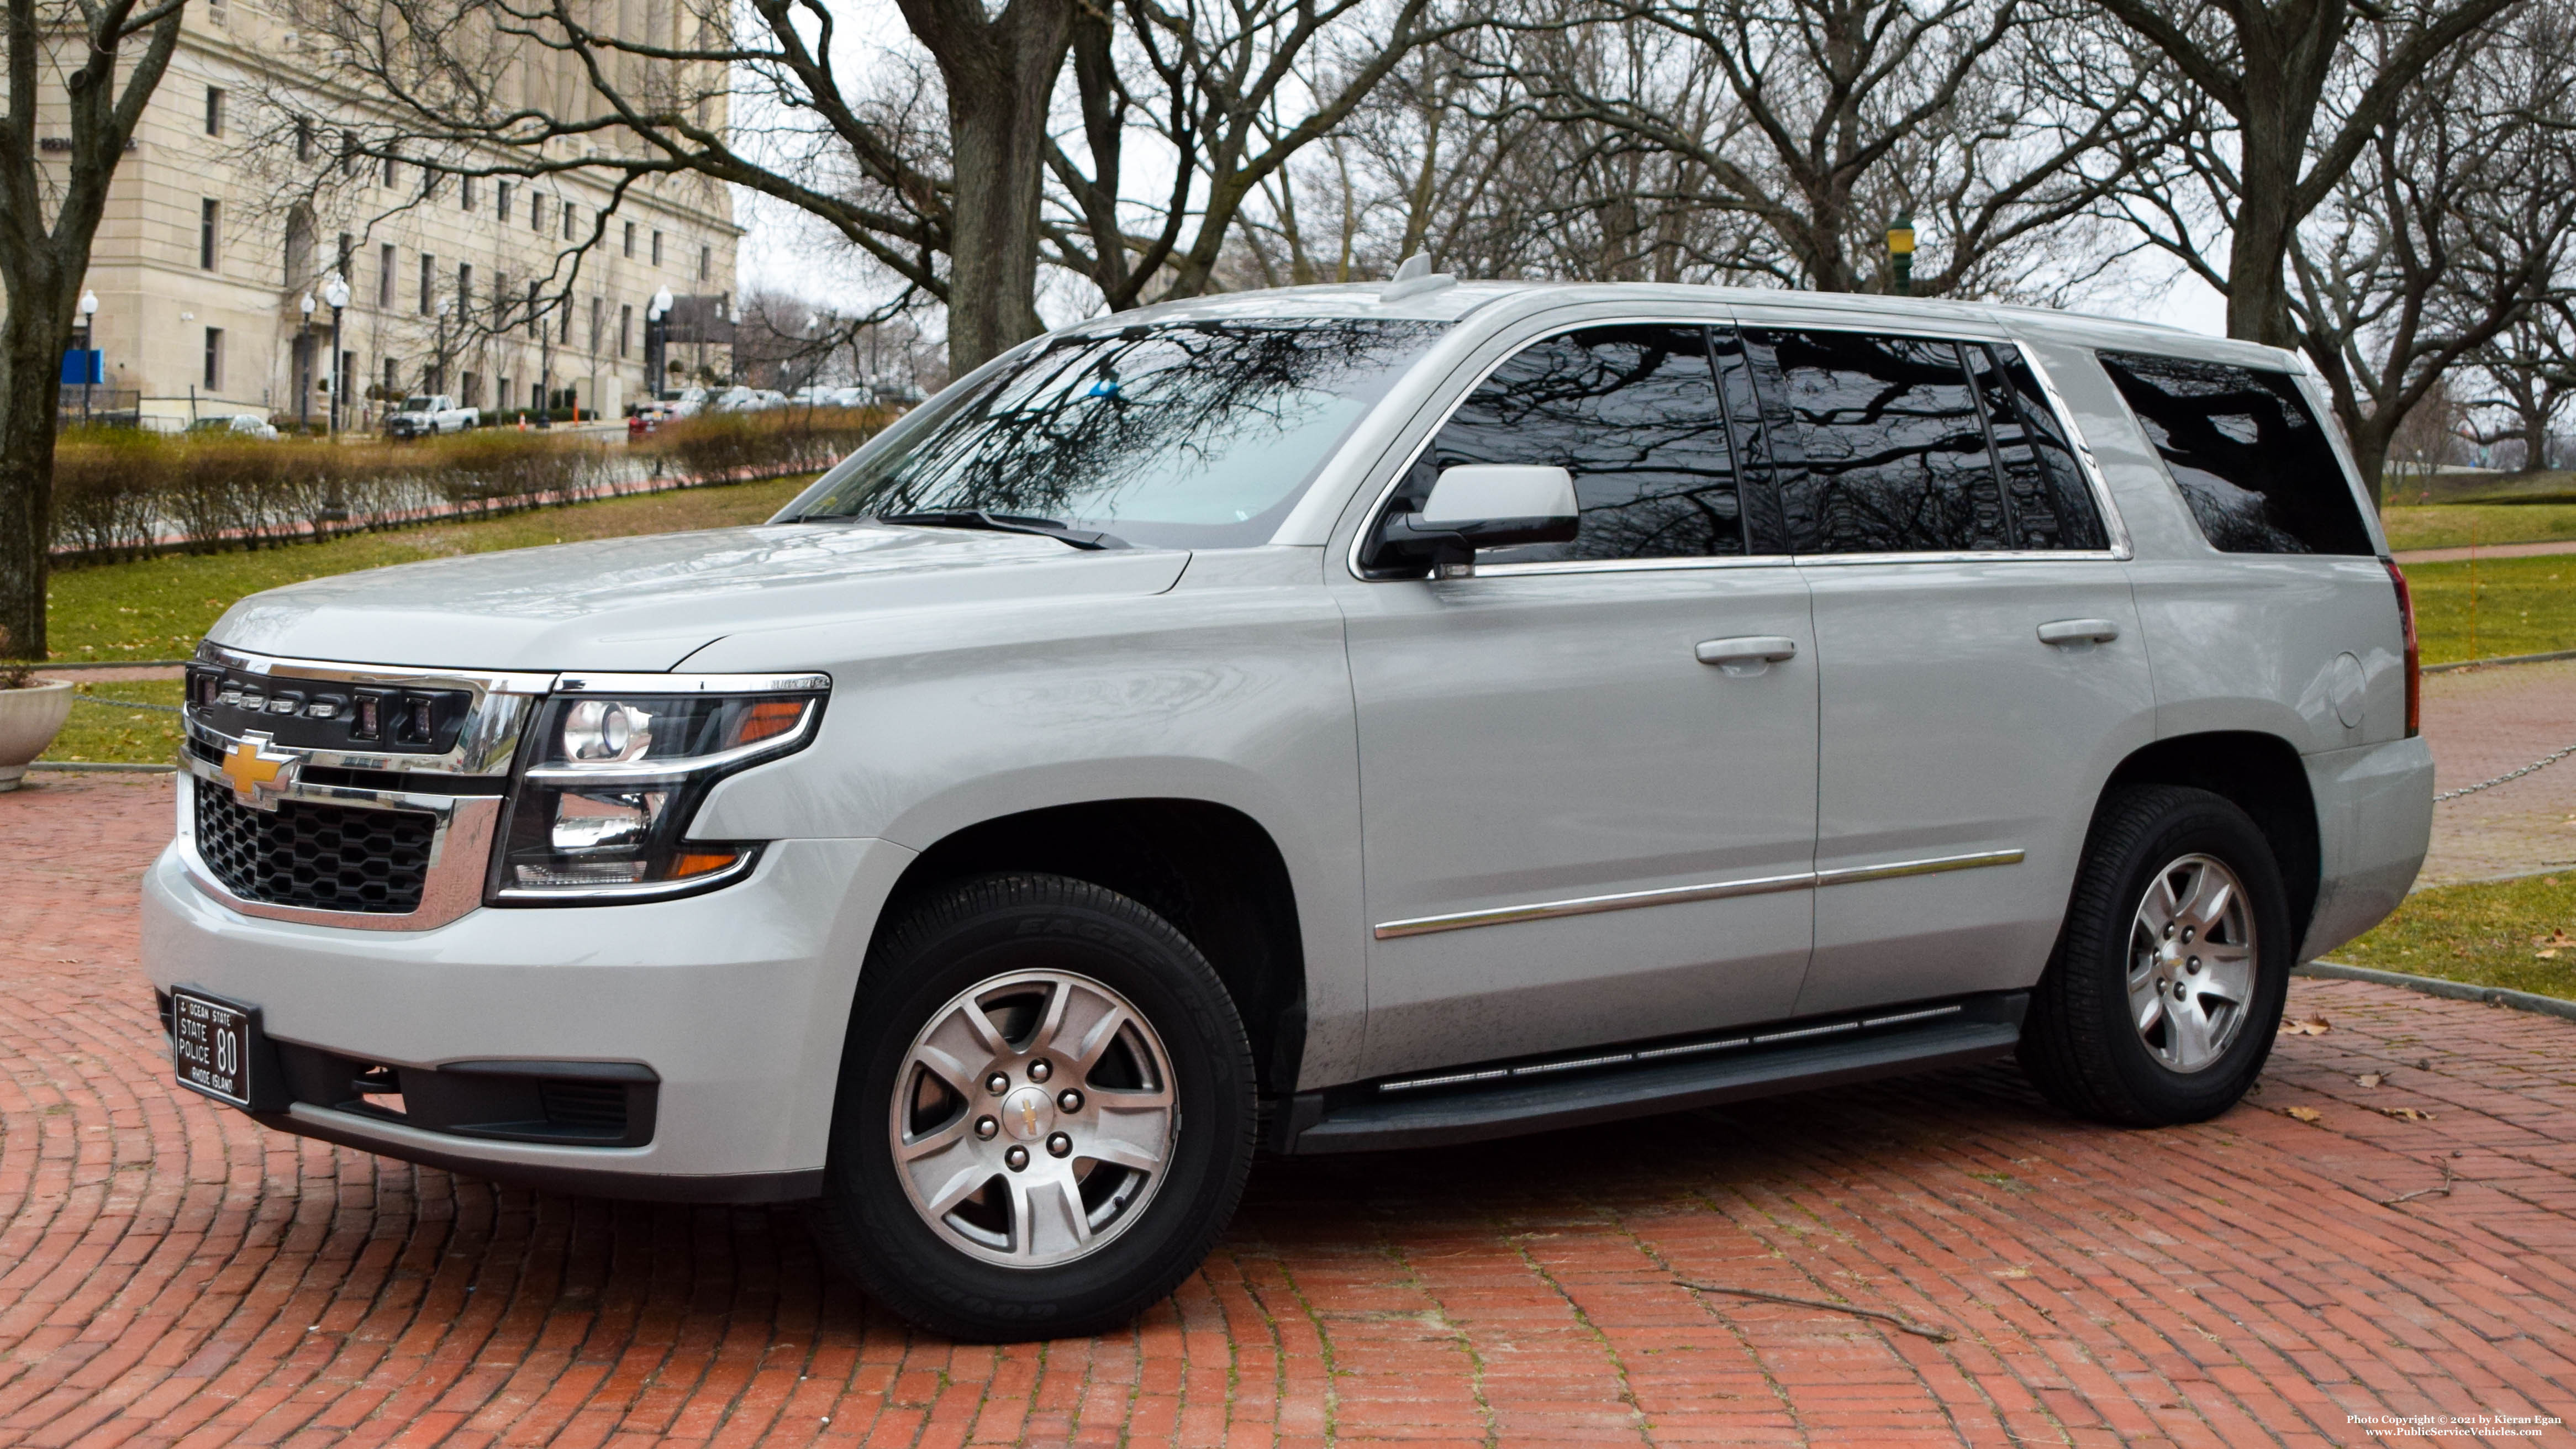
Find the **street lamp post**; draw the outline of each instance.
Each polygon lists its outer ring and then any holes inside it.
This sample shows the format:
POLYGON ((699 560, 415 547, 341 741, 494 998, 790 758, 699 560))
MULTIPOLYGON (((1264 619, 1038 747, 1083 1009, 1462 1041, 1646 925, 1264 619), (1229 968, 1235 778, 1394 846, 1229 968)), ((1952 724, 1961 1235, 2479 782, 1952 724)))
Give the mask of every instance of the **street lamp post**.
POLYGON ((329 429, 335 435, 340 423, 341 399, 347 383, 342 366, 342 313, 350 298, 350 291, 345 279, 336 270, 326 279, 322 299, 332 312, 329 408, 329 429))
POLYGON ((90 353, 94 348, 94 318, 100 304, 94 290, 85 289, 77 304, 80 321, 80 350, 82 354, 82 415, 85 426, 90 420, 91 410, 90 353))
POLYGON ((1897 295, 1910 295, 1915 235, 1910 212, 1901 212, 1891 223, 1886 234, 1887 244, 1893 264, 1894 290, 1897 295))
POLYGON ((676 301, 668 286, 659 289, 647 307, 647 398, 658 400, 664 382, 667 344, 667 315, 676 301))
POLYGON ((313 377, 311 353, 313 319, 317 302, 310 291, 302 295, 299 304, 302 319, 299 340, 303 376, 298 381, 298 423, 300 432, 309 427, 309 403, 313 377))

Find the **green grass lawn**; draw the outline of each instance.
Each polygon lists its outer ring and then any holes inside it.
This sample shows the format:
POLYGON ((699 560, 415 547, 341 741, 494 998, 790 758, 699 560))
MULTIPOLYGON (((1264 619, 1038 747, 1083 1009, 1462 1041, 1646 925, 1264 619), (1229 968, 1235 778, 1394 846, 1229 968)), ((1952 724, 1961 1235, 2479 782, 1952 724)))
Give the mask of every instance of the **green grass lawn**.
POLYGON ((2410 896, 2388 920, 2363 937, 2330 953, 2333 961, 2576 1000, 2576 872, 2521 880, 2426 889, 2410 896))
POLYGON ((679 491, 525 512, 485 521, 451 523, 245 552, 187 555, 58 571, 52 577, 48 621, 52 659, 71 661, 185 658, 224 610, 246 595, 302 580, 425 559, 578 540, 749 524, 763 521, 813 480, 801 477, 679 491))
POLYGON ((118 701, 137 701, 175 707, 180 703, 184 681, 172 680, 81 682, 66 727, 41 758, 58 762, 171 763, 181 742, 179 714, 119 706, 118 701))
POLYGON ((2551 470, 2524 474, 2443 474, 2430 477, 2391 476, 2386 479, 2385 496, 2388 506, 2505 503, 2515 504, 2576 503, 2576 471, 2551 470))
POLYGON ((2403 550, 2509 543, 2576 540, 2576 504, 2466 504, 2423 506, 2396 506, 2393 501, 2381 517, 2392 549, 2403 550))
POLYGON ((2424 664, 2576 649, 2576 554, 2405 566, 2415 602, 2424 664))

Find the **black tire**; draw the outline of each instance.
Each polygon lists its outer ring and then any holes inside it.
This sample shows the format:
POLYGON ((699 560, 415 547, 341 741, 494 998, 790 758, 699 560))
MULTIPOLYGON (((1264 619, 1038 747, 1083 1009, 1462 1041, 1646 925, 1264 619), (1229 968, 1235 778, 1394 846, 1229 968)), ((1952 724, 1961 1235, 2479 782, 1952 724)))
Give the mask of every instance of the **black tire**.
POLYGON ((2233 802, 2205 790, 2163 785, 2125 788, 2107 797, 2096 813, 2058 946, 2033 996, 2019 1046, 2020 1065, 2045 1096, 2069 1113, 2117 1125, 2148 1127, 2203 1121, 2231 1108, 2258 1078, 2277 1033, 2296 948, 2278 862, 2262 830, 2233 802), (2132 1020, 2129 992, 2133 928, 2156 874, 2167 866, 2196 855, 2223 863, 2241 883, 2254 934, 2252 989, 2232 1038, 2207 1066, 2185 1073, 2167 1065, 2132 1020))
POLYGON ((818 1244, 826 1260, 895 1312, 935 1332, 970 1341, 1017 1341, 1088 1335, 1116 1328, 1168 1294, 1200 1264, 1238 1205, 1253 1155, 1256 1129, 1255 1074, 1247 1036, 1228 993, 1200 951, 1169 923, 1134 900, 1086 882, 1050 875, 1006 874, 959 882, 914 905, 872 948, 857 990, 835 1110, 823 1200, 814 1214, 818 1244), (1048 1267, 1010 1267, 976 1257, 935 1231, 907 1194, 888 1135, 894 1095, 905 1057, 933 1014, 976 986, 1026 969, 1074 973, 1115 990, 1149 1022, 1168 1059, 1177 1118, 1163 1176, 1131 1220, 1088 1255, 1048 1267))

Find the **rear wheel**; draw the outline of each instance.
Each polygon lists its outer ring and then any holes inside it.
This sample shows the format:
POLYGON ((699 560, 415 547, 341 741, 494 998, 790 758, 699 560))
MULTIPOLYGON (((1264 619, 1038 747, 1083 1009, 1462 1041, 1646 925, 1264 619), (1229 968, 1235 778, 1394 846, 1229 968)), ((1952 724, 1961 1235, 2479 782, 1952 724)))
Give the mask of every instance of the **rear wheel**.
POLYGON ((959 883, 917 907, 871 951, 854 1008, 817 1235, 829 1259, 898 1312, 947 1335, 978 1340, 1059 1337, 1111 1329, 1167 1294, 1197 1266, 1237 1203, 1252 1157, 1254 1076, 1245 1032, 1217 976, 1187 938, 1139 903, 1088 883, 1047 875, 1006 875, 959 883))
POLYGON ((2277 861, 2260 829, 2231 801, 2209 792, 2170 785, 2126 788, 2105 801, 2096 818, 2057 950, 2032 1000, 2019 1054, 2026 1072, 2052 1101, 2077 1114, 2126 1125, 2150 1126, 2204 1120, 2235 1104, 2259 1075, 2278 1027, 2295 946, 2277 861))

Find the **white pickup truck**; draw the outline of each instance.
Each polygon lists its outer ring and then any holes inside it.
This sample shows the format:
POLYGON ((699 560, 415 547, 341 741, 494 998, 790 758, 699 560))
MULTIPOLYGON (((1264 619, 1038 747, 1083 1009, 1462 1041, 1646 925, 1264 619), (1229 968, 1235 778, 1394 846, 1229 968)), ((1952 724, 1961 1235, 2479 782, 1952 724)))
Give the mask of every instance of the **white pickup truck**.
POLYGON ((480 425, 479 408, 458 406, 452 395, 410 395, 399 409, 387 416, 384 427, 386 436, 400 438, 464 431, 480 425))

